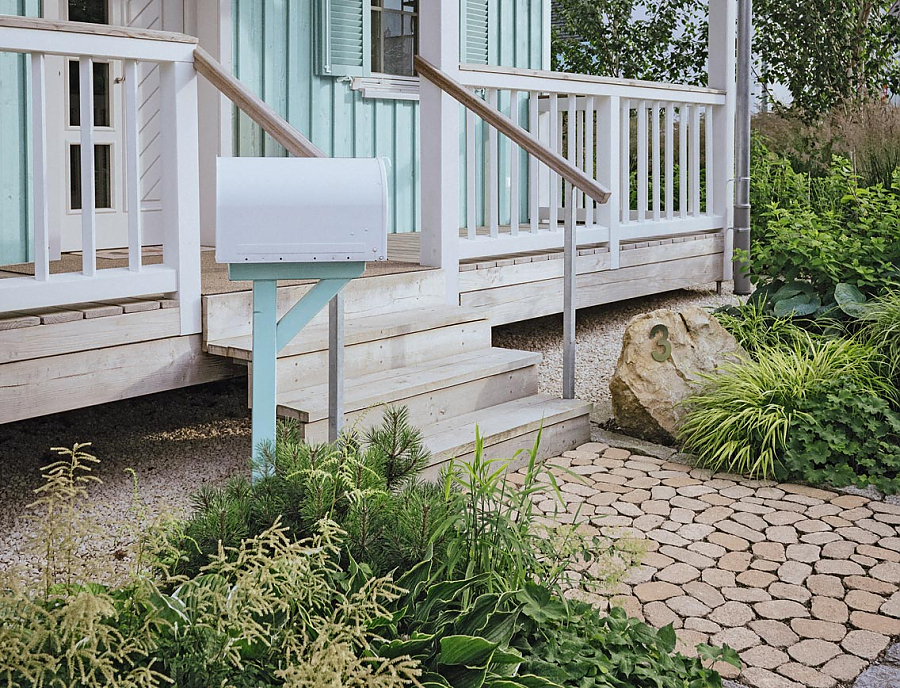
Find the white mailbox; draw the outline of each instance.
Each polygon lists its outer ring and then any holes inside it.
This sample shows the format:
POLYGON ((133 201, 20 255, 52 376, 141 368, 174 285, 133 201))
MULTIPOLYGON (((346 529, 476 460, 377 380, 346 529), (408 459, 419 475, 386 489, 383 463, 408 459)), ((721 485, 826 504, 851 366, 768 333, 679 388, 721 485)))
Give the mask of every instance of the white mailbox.
POLYGON ((387 260, 387 179, 383 161, 376 159, 293 158, 236 158, 218 159, 217 176, 216 261, 222 263, 296 263, 366 261, 387 260))

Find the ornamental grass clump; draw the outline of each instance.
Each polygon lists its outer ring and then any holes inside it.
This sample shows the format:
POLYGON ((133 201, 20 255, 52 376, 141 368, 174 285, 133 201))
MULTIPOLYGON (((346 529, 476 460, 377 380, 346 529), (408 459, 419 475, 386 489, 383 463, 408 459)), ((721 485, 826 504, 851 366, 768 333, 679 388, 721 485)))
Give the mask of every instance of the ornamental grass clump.
POLYGON ((696 454, 700 463, 716 471, 735 472, 759 478, 767 478, 775 475, 788 442, 790 430, 800 418, 815 422, 812 411, 805 407, 805 400, 824 384, 837 380, 852 382, 860 390, 879 396, 893 396, 896 392, 878 372, 878 355, 869 347, 854 340, 820 339, 806 336, 789 346, 762 347, 757 351, 756 359, 725 364, 718 373, 704 377, 705 383, 699 392, 688 399, 686 419, 678 435, 685 449, 696 454))
POLYGON ((888 291, 866 304, 862 320, 863 326, 859 334, 861 340, 879 352, 882 358, 881 362, 882 370, 887 377, 891 378, 900 386, 900 289, 888 291))

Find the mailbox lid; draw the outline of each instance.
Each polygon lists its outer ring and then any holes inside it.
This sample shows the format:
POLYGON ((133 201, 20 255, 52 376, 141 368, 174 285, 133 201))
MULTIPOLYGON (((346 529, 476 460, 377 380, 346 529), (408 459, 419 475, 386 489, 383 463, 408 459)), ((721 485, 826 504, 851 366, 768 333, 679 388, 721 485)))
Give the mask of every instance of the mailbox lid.
POLYGON ((387 260, 387 179, 383 162, 377 159, 299 158, 218 158, 217 167, 216 257, 219 263, 324 262, 387 260))

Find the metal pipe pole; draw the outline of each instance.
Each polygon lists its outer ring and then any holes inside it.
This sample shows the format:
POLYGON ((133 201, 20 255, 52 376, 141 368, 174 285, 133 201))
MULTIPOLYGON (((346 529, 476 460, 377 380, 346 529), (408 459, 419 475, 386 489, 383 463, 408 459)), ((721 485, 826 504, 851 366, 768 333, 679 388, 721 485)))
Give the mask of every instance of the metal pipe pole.
POLYGON ((576 330, 576 292, 577 254, 575 202, 577 195, 577 189, 572 185, 567 185, 569 191, 565 198, 564 261, 563 358, 563 399, 575 399, 576 330))
MULTIPOLYGON (((737 88, 736 109, 736 174, 734 220, 734 247, 749 256, 751 247, 750 224, 751 211, 750 200, 750 89, 752 22, 752 0, 738 0, 737 88)), ((737 258, 734 262, 734 293, 740 295, 750 294, 752 290, 749 273, 749 263, 737 258)))
POLYGON ((335 442, 339 437, 344 424, 344 307, 343 292, 338 292, 329 303, 329 430, 328 434, 329 442, 335 442))

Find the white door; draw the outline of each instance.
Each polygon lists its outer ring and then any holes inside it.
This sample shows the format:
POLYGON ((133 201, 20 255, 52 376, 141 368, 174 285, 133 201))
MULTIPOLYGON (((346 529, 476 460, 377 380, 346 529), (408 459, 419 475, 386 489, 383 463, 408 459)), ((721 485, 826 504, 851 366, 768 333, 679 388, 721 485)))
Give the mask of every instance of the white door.
MULTIPOLYGON (((81 233, 80 137, 81 133, 79 60, 62 57, 47 57, 47 106, 48 150, 51 202, 51 223, 54 235, 54 252, 80 250, 82 246, 81 233)), ((94 96, 93 119, 95 157, 96 237, 98 248, 127 247, 127 211, 124 179, 125 159, 124 133, 123 66, 121 61, 95 61, 93 66, 94 96)), ((122 24, 123 17, 119 3, 114 0, 48 0, 44 5, 44 18, 106 24, 122 24)))

